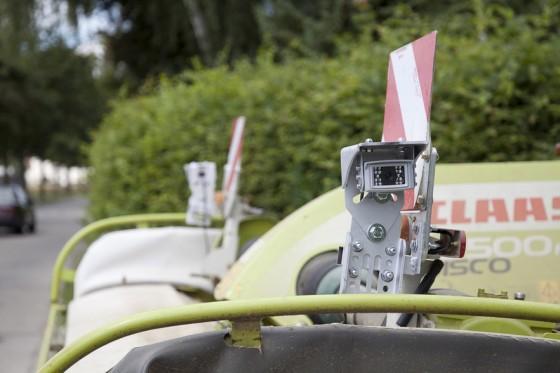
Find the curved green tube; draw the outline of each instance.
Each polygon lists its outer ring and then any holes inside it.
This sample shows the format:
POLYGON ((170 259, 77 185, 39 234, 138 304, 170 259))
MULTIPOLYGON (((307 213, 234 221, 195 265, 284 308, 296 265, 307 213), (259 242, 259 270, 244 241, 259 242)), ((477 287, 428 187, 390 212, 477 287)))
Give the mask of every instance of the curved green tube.
POLYGON ((176 307, 140 313, 91 332, 66 347, 54 356, 40 369, 39 373, 56 373, 63 372, 83 357, 100 347, 125 336, 144 331, 164 327, 217 320, 258 319, 269 316, 345 312, 384 312, 454 314, 514 318, 556 322, 560 321, 560 305, 487 298, 401 294, 397 295, 377 294, 345 294, 343 295, 315 295, 214 302, 176 307))
POLYGON ((60 284, 65 263, 69 255, 75 250, 79 243, 87 237, 93 234, 123 226, 130 226, 146 224, 181 223, 185 223, 185 213, 159 213, 155 214, 139 214, 114 217, 98 220, 84 227, 77 232, 68 240, 59 253, 54 266, 51 281, 51 288, 50 297, 51 303, 56 303, 59 299, 60 284))

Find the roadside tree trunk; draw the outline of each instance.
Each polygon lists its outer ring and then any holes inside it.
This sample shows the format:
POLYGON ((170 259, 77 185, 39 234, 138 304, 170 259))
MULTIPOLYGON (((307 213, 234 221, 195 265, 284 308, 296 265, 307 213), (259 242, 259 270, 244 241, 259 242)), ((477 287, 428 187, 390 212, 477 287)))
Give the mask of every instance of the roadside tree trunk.
POLYGON ((197 1, 198 0, 183 0, 183 2, 188 11, 193 29, 194 34, 201 52, 202 57, 204 62, 207 66, 211 66, 212 62, 212 50, 205 18, 204 17, 197 1))
POLYGON ((21 184, 25 190, 27 187, 26 179, 25 177, 26 165, 25 158, 23 155, 19 155, 16 159, 15 166, 15 181, 21 184))
POLYGON ((2 156, 3 174, 2 178, 4 183, 8 183, 9 181, 9 173, 8 175, 9 169, 9 158, 7 153, 5 152, 3 152, 2 156))

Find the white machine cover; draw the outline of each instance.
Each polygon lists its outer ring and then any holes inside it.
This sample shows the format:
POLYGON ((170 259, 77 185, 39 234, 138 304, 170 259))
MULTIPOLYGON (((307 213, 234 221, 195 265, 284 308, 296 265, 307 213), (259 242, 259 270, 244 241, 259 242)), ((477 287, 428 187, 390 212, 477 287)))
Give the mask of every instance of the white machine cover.
MULTIPOLYGON (((137 313, 169 307, 173 307, 196 303, 197 300, 179 292, 169 285, 158 284, 156 285, 145 285, 119 286, 100 290, 73 300, 69 305, 65 343, 67 345, 82 336, 96 329, 137 313)), ((204 323, 176 326, 157 329, 135 334, 122 338, 103 346, 79 361, 67 371, 71 373, 91 373, 106 372, 128 353, 133 348, 170 339, 217 329, 219 328, 219 324, 215 322, 204 323)))
POLYGON ((161 228, 143 228, 118 231, 106 234, 91 244, 78 267, 75 279, 74 292, 74 297, 78 298, 83 295, 100 289, 127 284, 159 284, 182 285, 197 288, 205 291, 212 292, 214 287, 210 279, 202 276, 204 260, 209 251, 216 247, 216 243, 221 234, 221 229, 185 227, 165 227, 161 228))

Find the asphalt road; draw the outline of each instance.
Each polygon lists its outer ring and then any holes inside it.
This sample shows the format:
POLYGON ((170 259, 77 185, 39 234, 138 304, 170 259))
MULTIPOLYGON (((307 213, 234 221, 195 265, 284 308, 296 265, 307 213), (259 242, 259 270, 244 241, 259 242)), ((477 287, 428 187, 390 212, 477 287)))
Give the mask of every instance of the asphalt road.
POLYGON ((62 246, 71 235, 80 228, 86 205, 86 199, 72 198, 36 208, 37 230, 36 234, 15 235, 6 231, 0 231, 0 361, 1 366, 0 371, 14 373, 29 373, 35 371, 36 360, 47 316, 51 269, 62 246))

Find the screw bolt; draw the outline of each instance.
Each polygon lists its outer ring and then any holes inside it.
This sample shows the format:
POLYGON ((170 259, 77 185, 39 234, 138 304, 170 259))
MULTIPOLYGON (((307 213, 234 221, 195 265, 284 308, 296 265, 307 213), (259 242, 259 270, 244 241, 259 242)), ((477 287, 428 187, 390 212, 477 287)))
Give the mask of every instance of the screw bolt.
POLYGON ((380 241, 384 239, 386 235, 386 231, 383 225, 376 223, 369 226, 367 234, 369 239, 373 241, 380 241))
POLYGON ((386 282, 391 282, 394 278, 394 274, 393 272, 389 270, 386 270, 382 272, 381 275, 382 280, 386 282))
POLYGON ((522 292, 516 292, 514 295, 514 299, 517 300, 525 300, 526 294, 522 292))
POLYGON ((374 193, 373 196, 375 201, 376 201, 379 203, 384 203, 388 201, 389 201, 389 194, 387 193, 374 193))
POLYGON ((410 243, 411 249, 413 253, 417 253, 416 252, 418 248, 418 244, 416 240, 412 240, 410 243))
POLYGON ((370 138, 368 138, 364 141, 367 143, 370 143, 374 141, 370 138))
POLYGON ((390 246, 385 248, 385 251, 387 255, 392 256, 396 255, 397 251, 396 247, 390 246))
POLYGON ((352 249, 353 247, 354 251, 359 252, 363 250, 363 248, 362 244, 358 241, 354 241, 352 244, 352 249))
POLYGON ((357 278, 359 273, 357 268, 355 267, 353 267, 349 269, 349 276, 353 278, 357 278))

